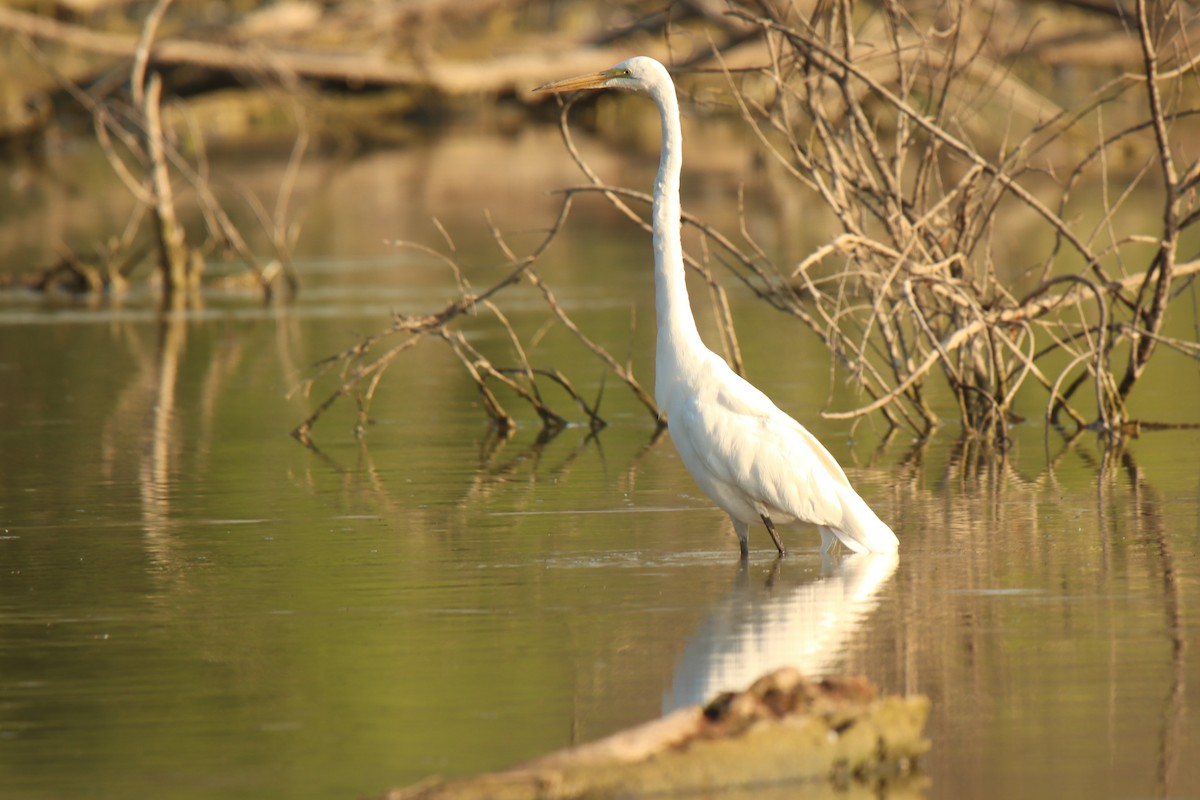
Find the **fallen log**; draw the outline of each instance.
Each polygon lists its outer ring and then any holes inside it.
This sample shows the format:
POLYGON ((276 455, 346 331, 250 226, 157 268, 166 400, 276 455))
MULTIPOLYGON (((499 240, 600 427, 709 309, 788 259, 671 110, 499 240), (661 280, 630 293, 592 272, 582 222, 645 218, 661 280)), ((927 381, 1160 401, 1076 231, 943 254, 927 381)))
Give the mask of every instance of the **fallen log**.
POLYGON ((745 691, 721 694, 705 706, 694 706, 595 742, 566 749, 504 771, 449 781, 432 780, 391 792, 388 800, 432 800, 486 798, 493 800, 541 799, 548 800, 675 795, 717 790, 788 785, 804 782, 841 791, 854 786, 871 791, 885 781, 892 790, 914 783, 915 760, 929 747, 921 733, 928 711, 927 697, 877 697, 875 688, 863 678, 841 678, 812 682, 790 667, 764 675, 745 691))
MULTIPOLYGON (((150 63, 194 66, 221 73, 248 72, 253 74, 276 71, 312 79, 343 82, 357 86, 399 86, 425 88, 453 97, 476 93, 526 92, 550 75, 600 70, 629 55, 627 46, 585 47, 563 52, 527 51, 476 63, 435 60, 402 62, 360 53, 276 50, 251 44, 228 44, 191 39, 165 37, 154 42, 149 54, 150 63)), ((0 29, 107 57, 132 59, 138 48, 137 36, 99 31, 26 12, 0 7, 0 29)), ((666 44, 645 47, 648 53, 667 59, 666 44)))

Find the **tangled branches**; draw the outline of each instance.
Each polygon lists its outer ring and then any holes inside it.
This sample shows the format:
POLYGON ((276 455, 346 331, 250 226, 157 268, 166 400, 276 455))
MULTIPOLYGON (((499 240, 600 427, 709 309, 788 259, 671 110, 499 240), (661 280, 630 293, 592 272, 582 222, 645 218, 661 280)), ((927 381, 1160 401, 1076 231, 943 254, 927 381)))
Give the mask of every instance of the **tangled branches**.
MULTIPOLYGON (((1017 78, 1023 49, 1003 50, 993 28, 1005 5, 983 11, 966 4, 917 6, 884 0, 878 9, 856 9, 852 0, 816 4, 806 17, 795 3, 738 5, 714 24, 729 34, 707 54, 772 174, 782 179, 778 191, 827 209, 837 228, 823 245, 797 263, 783 263, 755 241, 745 225, 733 236, 685 213, 683 223, 699 233, 704 255, 685 254, 685 263, 708 287, 725 356, 740 372, 740 352, 724 288, 709 267, 716 262, 770 307, 798 318, 823 342, 837 369, 865 398, 858 408, 825 412, 827 418, 857 421, 877 412, 891 426, 925 436, 954 408, 966 433, 1003 446, 1019 410, 1042 393, 1046 421, 1115 438, 1138 429, 1127 402, 1160 345, 1200 360, 1200 345, 1163 333, 1172 300, 1193 285, 1200 261, 1178 258, 1182 236, 1200 220, 1200 164, 1179 131, 1198 112, 1183 81, 1196 77, 1190 21, 1179 6, 1138 0, 1128 36, 1140 55, 1140 69, 1103 82, 1066 110, 1017 78), (1125 215, 1151 196, 1162 206, 1155 230, 1129 229, 1125 215), (1021 242, 1005 226, 1014 217, 1022 219, 1021 242), (1121 121, 1115 133, 1106 131, 1109 118, 1121 121)), ((375 336, 324 363, 342 365, 340 386, 295 433, 307 441, 314 420, 337 398, 356 391, 363 411, 390 359, 430 335, 447 343, 479 387, 488 413, 501 431, 514 424, 489 385, 503 385, 531 406, 548 430, 563 426, 565 417, 546 407, 536 386, 539 378, 570 386, 562 372, 531 366, 517 337, 491 298, 504 287, 527 280, 540 290, 554 316, 625 382, 657 419, 657 410, 628 367, 614 358, 567 317, 531 264, 563 225, 575 193, 598 192, 636 225, 648 227, 634 207, 651 200, 645 193, 606 185, 582 160, 572 142, 563 109, 563 141, 591 184, 569 190, 549 237, 528 257, 518 258, 494 235, 510 258, 510 275, 480 296, 464 291, 460 300, 425 318, 397 318, 384 336, 404 334, 403 342, 370 361, 375 336), (459 315, 477 310, 490 312, 507 332, 518 364, 503 368, 493 365, 448 325, 459 315)), ((568 388, 594 428, 602 424, 595 408, 568 388)))
POLYGON ((294 73, 263 63, 250 74, 265 85, 278 84, 286 90, 286 104, 297 122, 298 131, 274 209, 268 209, 247 191, 245 201, 265 231, 275 255, 266 263, 253 251, 213 187, 202 132, 184 103, 174 103, 165 84, 155 42, 172 0, 157 0, 147 13, 129 55, 128 92, 113 91, 107 80, 98 81, 100 88, 79 86, 31 36, 51 40, 64 36, 94 45, 106 37, 57 24, 15 11, 0 12, 0 27, 11 27, 20 32, 17 41, 60 89, 90 115, 96 141, 113 171, 135 201, 123 233, 112 236, 93 259, 68 252, 60 263, 26 285, 40 289, 64 284, 59 272, 76 277, 74 284, 82 291, 100 291, 122 287, 147 254, 153 250, 165 310, 196 303, 206 256, 214 252, 237 258, 244 264, 266 300, 271 298, 281 283, 289 295, 298 288, 290 263, 291 253, 300 229, 290 209, 296 178, 309 143, 305 110, 298 97, 303 91, 294 73), (204 241, 188 241, 180 206, 183 195, 193 201, 203 221, 204 241))
POLYGON ((307 395, 326 372, 338 367, 339 384, 291 434, 305 445, 312 445, 312 429, 321 416, 341 398, 354 393, 358 404, 357 434, 361 436, 365 430, 369 406, 382 377, 395 358, 429 338, 446 343, 477 386, 483 407, 497 430, 503 435, 511 435, 517 424, 489 384, 500 383, 523 401, 538 415, 546 435, 557 433, 569 423, 565 416, 554 410, 543 398, 538 379, 558 385, 580 408, 594 433, 607 425, 599 413, 600 397, 589 403, 575 388, 567 376, 555 367, 533 367, 524 345, 493 298, 507 288, 525 281, 538 288, 552 314, 637 396, 659 425, 663 424, 654 401, 637 380, 630 364, 623 364, 585 334, 569 316, 533 267, 567 221, 575 192, 565 192, 557 218, 542 241, 527 255, 519 258, 508 245, 500 231, 493 226, 494 240, 509 259, 505 276, 483 292, 475 293, 463 278, 461 265, 451 255, 443 254, 423 246, 404 243, 442 261, 455 274, 461 296, 432 314, 421 316, 395 315, 391 326, 320 362, 317 373, 299 388, 307 395), (455 325, 461 318, 482 311, 492 314, 506 333, 518 362, 516 366, 498 366, 475 348, 455 325), (398 336, 402 340, 376 355, 379 346, 398 336))
POLYGON ((1200 270, 1200 262, 1176 263, 1180 234, 1200 217, 1193 194, 1200 177, 1200 160, 1180 173, 1171 126, 1196 110, 1167 105, 1164 95, 1180 105, 1179 79, 1194 68, 1194 59, 1166 72, 1160 69, 1160 50, 1188 54, 1187 25, 1169 3, 1152 10, 1139 0, 1136 21, 1145 72, 1124 75, 1100 87, 1075 110, 1046 112, 1014 143, 985 156, 964 134, 982 111, 969 100, 984 95, 1032 93, 987 57, 988 33, 964 4, 936 9, 923 19, 891 0, 865 24, 857 24, 851 1, 841 0, 809 19, 767 7, 736 15, 760 28, 771 62, 761 69, 726 76, 739 108, 763 149, 800 190, 814 195, 836 218, 842 233, 789 271, 771 264, 774 304, 800 317, 817 333, 870 401, 851 411, 825 414, 832 419, 858 419, 874 411, 923 435, 939 422, 929 397, 929 377, 939 371, 952 393, 965 429, 1004 442, 1018 394, 1032 378, 1048 393, 1046 417, 1118 435, 1132 423, 1125 403, 1159 343, 1196 357, 1200 348, 1161 336, 1174 283, 1200 270), (1143 119, 1105 139, 1070 170, 1055 210, 1031 187, 1046 183, 1043 156, 1129 92, 1143 93, 1143 119), (1153 137, 1143 170, 1104 211, 1105 222, 1087 235, 1066 215, 1071 192, 1084 179, 1108 189, 1107 153, 1134 145, 1149 132, 1153 137), (1022 253, 1024 273, 1005 272, 992 260, 997 210, 1017 204, 1024 207, 1053 242, 1040 257, 1022 253), (1120 238, 1111 221, 1153 164, 1161 171, 1162 229, 1120 238), (1156 245, 1144 270, 1127 268, 1147 241, 1156 245), (1077 399, 1090 383, 1095 408, 1086 411, 1077 399), (1118 354, 1127 354, 1123 375, 1112 365, 1118 354))

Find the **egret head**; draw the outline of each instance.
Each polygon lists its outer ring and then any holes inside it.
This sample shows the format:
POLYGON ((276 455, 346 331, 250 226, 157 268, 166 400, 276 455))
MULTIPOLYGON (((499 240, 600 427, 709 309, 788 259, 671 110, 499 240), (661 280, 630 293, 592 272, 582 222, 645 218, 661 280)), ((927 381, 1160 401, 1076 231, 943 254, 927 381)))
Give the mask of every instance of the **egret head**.
POLYGON ((599 72, 587 74, 550 83, 538 87, 533 91, 541 93, 559 93, 578 90, 614 88, 651 93, 665 82, 670 84, 670 78, 665 68, 655 59, 644 56, 636 56, 599 72))

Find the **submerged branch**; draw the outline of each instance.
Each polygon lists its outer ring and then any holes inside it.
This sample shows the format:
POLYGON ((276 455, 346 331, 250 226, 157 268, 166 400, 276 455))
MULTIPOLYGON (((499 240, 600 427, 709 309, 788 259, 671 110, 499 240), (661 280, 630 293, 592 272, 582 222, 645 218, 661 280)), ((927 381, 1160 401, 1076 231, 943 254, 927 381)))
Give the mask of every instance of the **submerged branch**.
POLYGON ((557 216, 544 237, 529 254, 518 258, 494 227, 493 234, 502 251, 509 257, 507 274, 482 292, 472 292, 462 265, 455 259, 453 242, 446 236, 451 255, 415 243, 398 243, 444 262, 454 275, 461 296, 439 310, 424 316, 396 316, 390 328, 363 337, 357 343, 315 364, 316 373, 300 387, 307 395, 323 375, 336 366, 342 366, 339 384, 292 433, 300 442, 311 446, 313 426, 339 399, 357 390, 364 381, 371 381, 371 391, 360 397, 360 416, 365 416, 374 387, 395 357, 419 343, 426 334, 432 334, 448 344, 479 390, 484 408, 496 429, 505 435, 513 430, 517 423, 488 385, 489 379, 498 382, 528 405, 540 419, 545 432, 554 433, 569 424, 567 418, 552 409, 542 397, 537 385, 537 376, 546 377, 564 389, 586 415, 590 429, 599 430, 606 424, 598 413, 599 397, 594 405, 587 404, 562 372, 554 367, 534 367, 527 349, 495 300, 507 289, 525 279, 539 289, 552 315, 629 388, 655 419, 657 425, 662 426, 654 400, 641 386, 629 365, 621 365, 609 352, 584 333, 561 306, 543 279, 531 268, 559 234, 569 215, 573 199, 570 193, 564 195, 557 216), (506 333, 520 366, 499 366, 473 347, 460 331, 450 326, 482 307, 492 313, 506 333), (400 333, 409 337, 374 360, 366 359, 379 343, 400 333), (524 377, 524 385, 514 377, 524 377))

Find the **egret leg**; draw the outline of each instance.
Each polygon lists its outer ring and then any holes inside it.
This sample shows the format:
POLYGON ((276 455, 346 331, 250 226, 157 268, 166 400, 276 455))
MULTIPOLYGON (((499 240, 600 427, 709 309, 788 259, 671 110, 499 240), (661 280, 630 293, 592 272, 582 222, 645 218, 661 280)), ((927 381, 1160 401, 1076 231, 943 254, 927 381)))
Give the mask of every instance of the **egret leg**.
POLYGON ((838 543, 838 539, 828 527, 823 526, 819 528, 821 539, 821 553, 830 553, 833 547, 838 543))
POLYGON ((776 531, 772 521, 766 514, 761 514, 760 517, 765 525, 778 551, 780 557, 786 555, 786 551, 776 531))
POLYGON ((748 556, 748 524, 735 519, 731 518, 734 529, 739 539, 740 555, 741 559, 745 560, 748 556))

